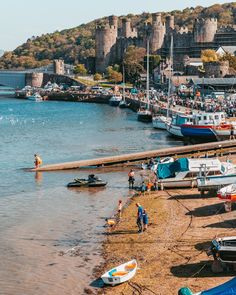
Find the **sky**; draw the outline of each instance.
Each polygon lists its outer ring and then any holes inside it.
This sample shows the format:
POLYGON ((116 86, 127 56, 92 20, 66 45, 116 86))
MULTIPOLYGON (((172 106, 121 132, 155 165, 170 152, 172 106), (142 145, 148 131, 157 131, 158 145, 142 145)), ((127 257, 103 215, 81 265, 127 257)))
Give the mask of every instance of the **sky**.
POLYGON ((153 0, 120 0, 116 1, 112 0, 40 0, 36 1, 28 0, 0 0, 0 9, 1 13, 0 22, 0 49, 7 50, 13 50, 32 36, 39 36, 45 33, 50 33, 59 30, 71 28, 98 18, 110 15, 125 15, 130 13, 137 14, 144 12, 148 12, 171 11, 177 9, 181 10, 187 7, 194 7, 200 5, 206 7, 218 3, 226 3, 232 1, 202 0, 183 0, 179 1, 167 0, 163 1, 153 0))

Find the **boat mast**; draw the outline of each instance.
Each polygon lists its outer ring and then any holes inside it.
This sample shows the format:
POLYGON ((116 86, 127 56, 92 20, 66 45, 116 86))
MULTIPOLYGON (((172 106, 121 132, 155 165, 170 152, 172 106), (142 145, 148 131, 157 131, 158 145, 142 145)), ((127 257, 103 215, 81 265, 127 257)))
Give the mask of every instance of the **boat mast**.
POLYGON ((173 34, 171 34, 171 38, 170 53, 170 74, 168 84, 168 90, 167 111, 167 117, 169 117, 170 100, 171 88, 172 85, 171 84, 172 81, 171 80, 173 73, 173 34))
POLYGON ((147 106, 149 110, 149 36, 147 39, 147 71, 146 86, 146 97, 148 105, 147 106))
POLYGON ((122 72, 123 75, 123 99, 125 102, 125 74, 124 61, 122 66, 123 68, 122 67, 123 73, 122 72))

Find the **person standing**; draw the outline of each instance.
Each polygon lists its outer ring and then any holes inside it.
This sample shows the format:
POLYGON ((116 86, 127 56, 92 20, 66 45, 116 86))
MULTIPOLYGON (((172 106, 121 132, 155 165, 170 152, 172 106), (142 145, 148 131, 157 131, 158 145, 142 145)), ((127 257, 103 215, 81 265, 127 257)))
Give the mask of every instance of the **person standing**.
POLYGON ((134 171, 132 168, 128 174, 128 176, 129 188, 132 188, 133 189, 135 178, 134 177, 135 173, 134 175, 134 171))
POLYGON ((136 203, 137 209, 138 207, 137 216, 137 221, 138 231, 140 234, 143 230, 142 222, 143 220, 143 210, 142 206, 138 203, 136 203))
POLYGON ((118 214, 119 218, 121 218, 122 206, 123 208, 122 200, 119 200, 118 205, 118 214))
POLYGON ((235 126, 231 125, 230 136, 230 140, 234 140, 235 139, 234 132, 234 127, 235 126))
POLYGON ((34 161, 35 167, 36 169, 39 168, 42 163, 42 160, 39 155, 35 154, 34 156, 35 160, 34 161))
POLYGON ((143 212, 142 216, 143 218, 143 227, 144 225, 143 231, 146 231, 147 230, 148 222, 148 215, 146 211, 146 209, 144 209, 143 212))

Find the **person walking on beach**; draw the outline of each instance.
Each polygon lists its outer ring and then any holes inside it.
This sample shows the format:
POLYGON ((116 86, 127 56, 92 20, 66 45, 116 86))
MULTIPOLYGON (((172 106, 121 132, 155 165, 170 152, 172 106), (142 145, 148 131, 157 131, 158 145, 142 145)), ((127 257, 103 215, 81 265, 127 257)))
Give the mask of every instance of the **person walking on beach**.
POLYGON ((133 190, 135 178, 134 177, 135 173, 134 175, 134 171, 132 168, 128 174, 128 176, 129 188, 132 188, 133 190))
POLYGON ((137 216, 137 221, 138 231, 140 234, 143 230, 142 224, 143 218, 143 210, 142 206, 138 203, 136 203, 137 209, 138 207, 137 216))
POLYGON ((123 208, 122 200, 119 200, 118 205, 118 217, 121 218, 122 206, 123 208))
POLYGON ((36 169, 39 168, 42 163, 42 160, 39 155, 35 154, 34 156, 35 160, 34 161, 35 167, 36 169))
POLYGON ((147 230, 148 222, 148 215, 146 209, 144 209, 143 212, 142 216, 143 218, 143 228, 144 226, 143 231, 145 231, 147 230))

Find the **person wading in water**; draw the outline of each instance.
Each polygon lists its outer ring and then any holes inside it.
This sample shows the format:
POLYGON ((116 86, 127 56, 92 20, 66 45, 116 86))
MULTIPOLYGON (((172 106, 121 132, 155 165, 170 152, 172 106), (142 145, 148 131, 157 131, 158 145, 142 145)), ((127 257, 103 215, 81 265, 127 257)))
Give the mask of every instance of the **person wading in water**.
POLYGON ((35 158, 34 162, 35 166, 36 169, 40 167, 41 164, 42 166, 42 160, 39 155, 35 154, 34 156, 35 158))
POLYGON ((135 178, 134 177, 135 173, 134 175, 134 171, 132 168, 128 174, 128 176, 129 188, 132 188, 133 190, 135 178))

